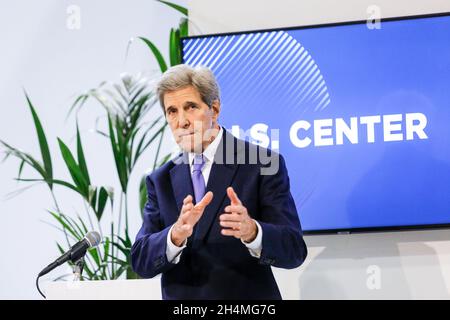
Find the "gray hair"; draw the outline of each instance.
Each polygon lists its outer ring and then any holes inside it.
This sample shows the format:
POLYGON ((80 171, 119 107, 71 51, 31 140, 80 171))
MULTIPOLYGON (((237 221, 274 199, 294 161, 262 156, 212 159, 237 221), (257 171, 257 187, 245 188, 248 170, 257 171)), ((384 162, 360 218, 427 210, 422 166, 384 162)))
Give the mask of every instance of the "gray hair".
POLYGON ((212 107, 212 103, 216 100, 220 101, 220 90, 214 75, 208 67, 200 66, 192 67, 184 64, 180 64, 172 67, 165 71, 156 85, 156 89, 159 100, 164 112, 165 112, 164 101, 164 95, 168 92, 177 90, 187 86, 193 86, 199 93, 203 102, 210 108, 212 107))

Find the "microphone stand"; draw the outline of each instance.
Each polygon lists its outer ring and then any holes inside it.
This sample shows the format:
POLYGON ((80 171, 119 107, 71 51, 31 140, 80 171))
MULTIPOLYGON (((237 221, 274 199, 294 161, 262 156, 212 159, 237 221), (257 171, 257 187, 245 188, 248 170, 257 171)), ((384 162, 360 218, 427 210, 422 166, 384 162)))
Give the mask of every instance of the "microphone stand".
POLYGON ((101 235, 95 231, 91 231, 93 232, 88 232, 84 238, 70 248, 70 249, 57 259, 42 270, 38 275, 36 279, 36 286, 40 294, 46 299, 46 297, 40 289, 39 284, 39 278, 64 263, 70 260, 74 264, 73 269, 74 281, 82 280, 82 273, 85 263, 84 257, 87 251, 91 247, 96 247, 101 241, 101 235))
POLYGON ((85 263, 84 256, 83 256, 75 262, 73 268, 73 272, 74 276, 73 281, 78 281, 82 280, 82 274, 85 263))
MULTIPOLYGON (((73 281, 78 281, 82 280, 82 274, 85 263, 84 256, 83 256, 75 262, 73 268, 73 274, 74 276, 73 281)), ((43 298, 46 299, 46 297, 42 291, 40 290, 39 281, 40 277, 39 275, 36 279, 36 286, 38 291, 43 298)))

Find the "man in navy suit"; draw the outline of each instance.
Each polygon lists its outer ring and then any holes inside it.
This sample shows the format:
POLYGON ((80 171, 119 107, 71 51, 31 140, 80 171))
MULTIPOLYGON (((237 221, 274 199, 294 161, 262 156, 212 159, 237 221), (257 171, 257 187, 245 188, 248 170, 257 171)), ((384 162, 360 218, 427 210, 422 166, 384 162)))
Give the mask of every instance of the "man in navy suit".
POLYGON ((271 266, 290 269, 300 266, 307 256, 307 249, 303 238, 296 207, 290 192, 289 179, 284 159, 280 154, 236 138, 217 123, 220 111, 219 88, 212 72, 204 67, 192 68, 186 65, 178 65, 165 72, 157 86, 157 92, 168 124, 177 143, 183 152, 149 175, 146 180, 148 199, 144 211, 144 220, 131 251, 133 269, 143 278, 151 278, 161 273, 162 295, 164 299, 282 299, 271 269, 271 266))

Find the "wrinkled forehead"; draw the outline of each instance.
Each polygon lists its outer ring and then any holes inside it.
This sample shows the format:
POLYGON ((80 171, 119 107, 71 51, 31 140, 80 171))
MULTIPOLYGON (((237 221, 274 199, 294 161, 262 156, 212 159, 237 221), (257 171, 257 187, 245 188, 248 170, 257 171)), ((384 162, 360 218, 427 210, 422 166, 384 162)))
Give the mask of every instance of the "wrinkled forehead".
POLYGON ((166 92, 163 97, 164 105, 166 109, 171 106, 174 107, 182 106, 188 103, 197 103, 197 104, 202 102, 201 96, 199 92, 195 87, 191 86, 187 86, 176 90, 166 92))

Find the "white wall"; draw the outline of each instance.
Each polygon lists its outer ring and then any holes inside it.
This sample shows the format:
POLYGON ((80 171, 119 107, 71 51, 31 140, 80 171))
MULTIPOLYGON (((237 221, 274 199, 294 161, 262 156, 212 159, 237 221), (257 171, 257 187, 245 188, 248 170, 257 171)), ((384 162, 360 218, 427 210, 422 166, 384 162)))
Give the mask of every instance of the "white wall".
MULTIPOLYGON (((0 89, 0 139, 40 157, 34 126, 21 87, 26 88, 42 120, 53 153, 56 176, 70 179, 59 153, 56 136, 60 137, 74 149, 74 119, 63 122, 75 94, 83 92, 105 80, 118 81, 120 73, 126 71, 132 73, 157 69, 157 64, 144 44, 137 43, 131 47, 128 61, 124 61, 126 46, 130 37, 141 35, 152 39, 167 57, 168 40, 170 27, 177 26, 180 18, 178 12, 155 1, 141 0, 126 1, 88 0, 47 0, 33 1, 19 0, 11 2, 2 1, 0 5, 0 89), (71 30, 66 27, 68 15, 66 11, 69 5, 77 5, 81 10, 81 30, 71 30)), ((0 165, 0 242, 2 246, 0 257, 0 299, 25 298, 40 298, 34 286, 35 276, 45 266, 58 256, 54 241, 62 239, 60 232, 42 222, 53 222, 46 210, 54 206, 45 185, 39 185, 10 200, 4 199, 7 194, 24 186, 13 181, 17 174, 18 162, 12 159, 0 165)), ((119 186, 110 148, 103 138, 92 132, 95 118, 104 112, 94 103, 90 103, 80 115, 80 127, 91 177, 94 183, 119 186)), ((140 176, 149 166, 152 159, 152 152, 148 152, 141 160, 131 181, 130 210, 130 233, 133 239, 141 223, 137 200, 137 191, 140 176)), ((84 216, 78 197, 57 187, 55 192, 71 216, 78 210, 84 216)), ((62 266, 42 281, 43 286, 59 273, 65 273, 68 269, 62 266)), ((24 177, 37 177, 29 170, 25 170, 24 177)), ((177 0, 179 4, 186 6, 187 1, 177 0)))
POLYGON ((381 10, 382 18, 450 11, 450 2, 446 0, 399 0, 395 1, 385 0, 343 0, 339 1, 333 0, 247 0, 243 1, 235 0, 222 1, 218 0, 191 0, 189 4, 191 24, 190 29, 191 35, 253 30, 285 27, 358 20, 364 20, 368 18, 367 10, 368 6, 377 5, 381 10))
MULTIPOLYGON (((374 233, 342 235, 305 236, 309 249, 309 257, 302 267, 292 270, 274 269, 284 299, 427 299, 431 298, 450 299, 450 230, 429 230, 427 231, 414 231, 374 233), (380 276, 380 289, 370 289, 372 281, 378 273, 380 276)), ((389 17, 444 12, 450 12, 450 0, 393 0, 341 0, 312 0, 308 1, 282 0, 271 1, 249 0, 244 1, 236 0, 221 1, 215 0, 191 0, 189 5, 191 22, 191 35, 252 30, 367 19, 367 9, 369 5, 379 5, 382 17, 389 17)))

